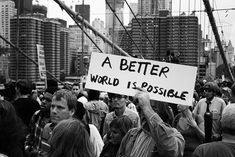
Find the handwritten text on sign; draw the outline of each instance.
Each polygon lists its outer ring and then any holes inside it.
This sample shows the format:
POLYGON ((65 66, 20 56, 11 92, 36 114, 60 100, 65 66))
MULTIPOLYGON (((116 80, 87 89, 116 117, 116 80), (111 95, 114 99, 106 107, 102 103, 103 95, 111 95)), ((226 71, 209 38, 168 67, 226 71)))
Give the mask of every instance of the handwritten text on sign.
POLYGON ((38 57, 38 61, 39 73, 41 79, 46 79, 46 68, 44 54, 44 46, 42 45, 36 44, 38 57))
POLYGON ((86 83, 86 88, 93 89, 132 96, 134 96, 136 93, 135 87, 140 87, 144 89, 149 92, 151 99, 156 100, 179 104, 191 105, 192 101, 196 76, 197 69, 196 67, 180 65, 154 61, 121 56, 106 54, 96 53, 92 53, 90 63, 89 70, 86 83))

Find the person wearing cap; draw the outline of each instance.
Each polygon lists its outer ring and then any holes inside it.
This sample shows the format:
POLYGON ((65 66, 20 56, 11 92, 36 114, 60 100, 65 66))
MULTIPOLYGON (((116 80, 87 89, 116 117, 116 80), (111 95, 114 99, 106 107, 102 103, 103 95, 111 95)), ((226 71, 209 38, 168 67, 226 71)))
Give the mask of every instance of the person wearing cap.
POLYGON ((133 127, 140 127, 140 118, 137 112, 133 111, 133 110, 128 108, 127 105, 127 96, 119 94, 112 93, 108 93, 108 96, 111 102, 110 103, 111 107, 113 110, 113 111, 107 114, 104 120, 103 130, 103 134, 101 135, 105 136, 110 130, 110 126, 109 126, 113 119, 114 119, 123 115, 125 115, 132 120, 133 127))
POLYGON ((32 117, 29 127, 29 134, 26 136, 25 147, 26 152, 30 154, 37 154, 40 150, 41 138, 44 126, 48 123, 50 122, 50 108, 52 100, 52 94, 56 91, 49 88, 47 89, 46 89, 41 102, 42 102, 40 108, 41 106, 40 110, 37 110, 32 117))
POLYGON ((219 89, 218 85, 216 83, 212 82, 207 82, 204 86, 205 98, 200 99, 198 103, 195 107, 193 111, 194 114, 204 117, 205 112, 209 111, 210 112, 212 113, 212 135, 211 139, 214 140, 219 140, 221 137, 221 123, 220 121, 223 110, 225 108, 226 104, 224 100, 223 99, 216 96, 219 89))
POLYGON ((221 123, 222 125, 222 141, 208 143, 200 145, 196 148, 192 155, 192 157, 234 157, 235 155, 235 105, 233 104, 228 104, 224 109, 222 115, 221 123))

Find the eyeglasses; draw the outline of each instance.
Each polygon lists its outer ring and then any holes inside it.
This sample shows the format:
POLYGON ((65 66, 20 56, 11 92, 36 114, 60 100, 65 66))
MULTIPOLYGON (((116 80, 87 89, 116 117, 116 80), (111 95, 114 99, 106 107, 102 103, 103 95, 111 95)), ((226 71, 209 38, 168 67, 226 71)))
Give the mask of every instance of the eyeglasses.
POLYGON ((116 99, 114 98, 120 99, 126 97, 123 95, 118 94, 110 93, 108 95, 111 100, 116 99))
POLYGON ((203 92, 212 92, 212 90, 207 88, 203 90, 205 91, 203 92))

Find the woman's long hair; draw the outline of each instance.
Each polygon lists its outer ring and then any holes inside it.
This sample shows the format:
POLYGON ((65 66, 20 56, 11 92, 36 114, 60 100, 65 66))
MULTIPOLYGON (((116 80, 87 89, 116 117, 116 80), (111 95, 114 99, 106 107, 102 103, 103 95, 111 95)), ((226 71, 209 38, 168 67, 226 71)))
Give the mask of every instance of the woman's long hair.
POLYGON ((16 112, 12 104, 9 102, 5 100, 0 100, 0 152, 5 154, 9 156, 21 156, 21 154, 16 155, 18 154, 16 153, 23 153, 23 143, 26 135, 25 130, 25 128, 21 120, 16 114, 16 112))
POLYGON ((51 139, 50 138, 51 151, 50 151, 48 156, 51 157, 93 157, 94 155, 94 150, 93 146, 90 141, 88 132, 85 128, 84 124, 78 120, 72 119, 67 119, 69 120, 64 120, 62 121, 54 128, 51 139))

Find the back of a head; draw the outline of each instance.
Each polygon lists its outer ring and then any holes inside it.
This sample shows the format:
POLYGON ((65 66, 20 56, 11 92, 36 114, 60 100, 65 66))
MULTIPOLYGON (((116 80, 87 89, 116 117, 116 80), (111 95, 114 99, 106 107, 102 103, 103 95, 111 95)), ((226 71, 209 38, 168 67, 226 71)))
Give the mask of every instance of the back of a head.
POLYGON ((74 114, 74 117, 80 119, 78 120, 82 120, 84 116, 86 111, 84 107, 83 108, 83 103, 78 101, 77 100, 76 106, 76 110, 74 114))
POLYGON ((231 92, 232 96, 235 96, 235 83, 233 83, 233 85, 231 87, 231 92))
POLYGON ((50 157, 64 156, 69 157, 75 157, 73 156, 80 157, 84 157, 84 156, 88 157, 92 157, 94 153, 93 152, 92 145, 90 141, 89 135, 83 123, 78 120, 72 119, 68 119, 60 122, 54 129, 50 140, 51 150, 49 154, 50 157))
MULTIPOLYGON (((1 151, 9 151, 14 150, 14 148, 19 141, 19 144, 21 140, 24 140, 25 136, 25 129, 23 124, 19 117, 18 117, 14 108, 12 104, 9 102, 5 100, 0 100, 0 141, 0 147, 1 151)), ((13 153, 15 153, 14 151, 13 153)))
POLYGON ((116 118, 110 123, 110 128, 114 127, 115 128, 119 129, 124 136, 133 126, 133 124, 129 117, 124 115, 123 116, 116 118))
POLYGON ((4 121, 11 122, 13 122, 10 120, 15 120, 17 116, 16 117, 16 112, 12 104, 5 100, 0 100, 0 124, 5 123, 4 121))
POLYGON ((53 87, 58 88, 58 84, 56 80, 52 79, 48 79, 47 82, 47 86, 48 88, 53 87))
POLYGON ((16 83, 16 88, 19 90, 20 94, 24 95, 31 94, 32 88, 32 87, 29 81, 25 80, 18 80, 16 83))
POLYGON ((101 91, 89 89, 88 92, 88 101, 97 100, 99 100, 100 92, 101 91))
POLYGON ((57 87, 49 87, 44 91, 47 92, 53 95, 55 92, 59 90, 57 87))
POLYGON ((230 104, 226 106, 223 111, 222 116, 221 122, 222 126, 222 129, 224 133, 231 134, 234 136, 235 136, 235 106, 234 104, 230 104))

